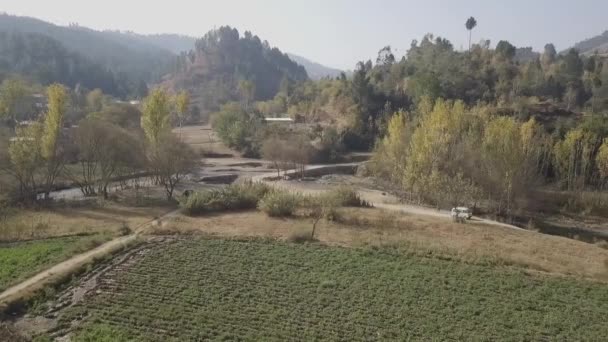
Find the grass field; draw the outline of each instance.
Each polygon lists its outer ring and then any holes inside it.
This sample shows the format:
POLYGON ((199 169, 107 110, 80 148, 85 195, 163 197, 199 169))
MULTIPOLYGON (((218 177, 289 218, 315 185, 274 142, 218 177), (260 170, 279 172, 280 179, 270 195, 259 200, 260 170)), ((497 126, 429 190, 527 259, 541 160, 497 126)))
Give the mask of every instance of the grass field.
POLYGON ((386 248, 343 248, 314 244, 300 245, 268 240, 233 240, 189 238, 160 243, 142 253, 132 262, 125 263, 100 276, 96 290, 76 304, 60 312, 58 331, 75 334, 73 341, 127 340, 148 341, 220 340, 306 340, 604 340, 608 334, 608 285, 558 277, 530 276, 514 269, 467 264, 460 262, 426 257, 386 248))
MULTIPOLYGON (((433 254, 460 260, 464 262, 482 264, 509 265, 522 268, 532 272, 539 272, 608 282, 608 249, 595 245, 565 238, 496 226, 472 223, 462 224, 453 223, 449 219, 403 214, 376 209, 354 208, 341 208, 336 222, 329 222, 324 220, 319 223, 315 236, 318 240, 327 245, 350 247, 405 245, 422 255, 433 254)), ((268 237, 281 240, 289 240, 292 236, 310 231, 312 226, 311 220, 306 218, 269 218, 264 213, 249 211, 199 217, 175 216, 158 227, 153 227, 147 231, 152 234, 212 234, 228 238, 239 237, 268 237)))
POLYGON ((107 234, 94 234, 96 235, 66 237, 5 244, 0 244, 0 291, 4 290, 10 286, 31 276, 74 255, 93 248, 110 239, 112 237, 107 234))
POLYGON ((102 233, 115 234, 125 227, 133 229, 175 208, 171 205, 137 206, 110 202, 106 200, 103 204, 85 205, 76 201, 74 207, 66 207, 31 209, 15 209, 13 213, 0 222, 0 242, 33 239, 82 234, 102 233))

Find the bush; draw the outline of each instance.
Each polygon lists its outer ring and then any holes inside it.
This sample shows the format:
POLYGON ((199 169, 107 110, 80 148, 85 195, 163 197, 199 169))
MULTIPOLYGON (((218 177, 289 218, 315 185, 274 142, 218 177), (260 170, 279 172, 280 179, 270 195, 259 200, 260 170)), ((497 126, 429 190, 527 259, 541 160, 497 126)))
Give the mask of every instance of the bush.
POLYGON ((132 230, 131 229, 127 223, 123 221, 119 229, 118 230, 118 234, 121 236, 126 236, 132 234, 132 230))
POLYGON ((270 187, 262 183, 246 182, 248 183, 234 184, 221 188, 192 194, 186 198, 183 198, 180 204, 184 213, 191 216, 214 212, 237 210, 255 209, 258 205, 258 202, 270 191, 270 187))
POLYGON ((287 191, 274 190, 269 192, 263 197, 258 206, 259 209, 271 217, 283 217, 292 216, 300 203, 302 203, 302 195, 292 193, 287 191))
POLYGON ((348 207, 371 207, 372 205, 368 202, 362 199, 361 198, 357 191, 349 187, 344 186, 333 189, 324 195, 337 206, 348 207))

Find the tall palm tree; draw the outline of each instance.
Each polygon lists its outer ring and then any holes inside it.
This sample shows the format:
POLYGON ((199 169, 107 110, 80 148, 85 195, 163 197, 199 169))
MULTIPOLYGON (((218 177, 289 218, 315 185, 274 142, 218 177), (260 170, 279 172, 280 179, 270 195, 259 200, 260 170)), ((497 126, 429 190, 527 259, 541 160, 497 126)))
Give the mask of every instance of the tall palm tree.
POLYGON ((477 25, 477 22, 475 18, 473 17, 471 17, 466 21, 465 26, 469 32, 469 51, 471 47, 471 38, 473 27, 474 29, 477 25))

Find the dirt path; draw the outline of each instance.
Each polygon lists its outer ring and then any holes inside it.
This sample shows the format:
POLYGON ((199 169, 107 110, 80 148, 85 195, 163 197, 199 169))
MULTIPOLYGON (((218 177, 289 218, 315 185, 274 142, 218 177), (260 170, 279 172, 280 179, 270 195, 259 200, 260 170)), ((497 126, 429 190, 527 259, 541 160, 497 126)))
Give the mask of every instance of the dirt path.
MULTIPOLYGON (((408 214, 430 216, 451 220, 451 215, 449 211, 441 210, 425 207, 400 203, 396 197, 377 190, 356 188, 361 198, 370 203, 375 207, 387 210, 397 211, 408 214)), ((296 186, 285 182, 274 182, 267 180, 276 178, 276 172, 257 175, 251 178, 254 181, 260 181, 291 190, 295 190, 307 193, 315 193, 327 191, 327 187, 320 189, 307 184, 307 182, 302 182, 296 186)), ((361 163, 346 163, 347 164, 311 165, 306 167, 305 172, 308 175, 317 175, 325 173, 331 173, 335 170, 358 166, 361 163)), ((492 220, 476 217, 472 217, 473 221, 490 225, 499 226, 533 233, 533 232, 516 226, 492 220)), ((298 170, 287 170, 282 174, 286 176, 293 176, 298 174, 298 170)))
POLYGON ((26 280, 7 289, 0 294, 0 311, 6 308, 11 303, 30 298, 38 291, 42 289, 46 286, 68 276, 78 269, 97 259, 113 253, 125 247, 134 242, 141 233, 152 225, 159 224, 161 221, 172 217, 179 213, 179 210, 174 210, 158 218, 145 223, 135 228, 131 235, 120 237, 107 242, 100 246, 87 252, 77 255, 69 259, 57 264, 46 270, 41 272, 26 280))

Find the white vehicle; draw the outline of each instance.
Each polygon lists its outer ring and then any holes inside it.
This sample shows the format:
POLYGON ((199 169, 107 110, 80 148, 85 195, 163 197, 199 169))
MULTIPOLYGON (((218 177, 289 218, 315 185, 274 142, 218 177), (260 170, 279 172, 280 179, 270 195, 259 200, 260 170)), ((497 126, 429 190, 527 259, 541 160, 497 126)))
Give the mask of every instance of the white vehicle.
POLYGON ((456 207, 451 209, 451 216, 454 221, 459 221, 470 220, 472 217, 472 210, 466 207, 456 207))

